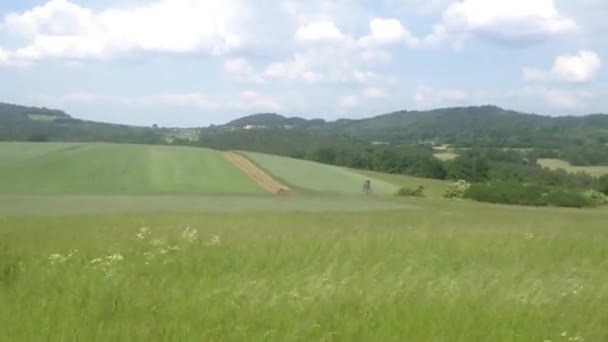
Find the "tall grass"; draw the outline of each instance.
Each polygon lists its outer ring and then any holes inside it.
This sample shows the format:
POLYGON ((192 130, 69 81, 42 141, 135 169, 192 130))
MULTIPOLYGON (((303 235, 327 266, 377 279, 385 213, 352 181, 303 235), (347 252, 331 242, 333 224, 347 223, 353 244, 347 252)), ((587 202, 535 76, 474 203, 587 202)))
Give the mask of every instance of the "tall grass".
POLYGON ((439 211, 383 212, 360 214, 308 214, 304 213, 254 214, 161 214, 32 218, 3 217, 0 224, 0 338, 9 341, 444 341, 608 341, 608 233, 605 228, 606 211, 530 210, 463 204, 446 206, 439 211))

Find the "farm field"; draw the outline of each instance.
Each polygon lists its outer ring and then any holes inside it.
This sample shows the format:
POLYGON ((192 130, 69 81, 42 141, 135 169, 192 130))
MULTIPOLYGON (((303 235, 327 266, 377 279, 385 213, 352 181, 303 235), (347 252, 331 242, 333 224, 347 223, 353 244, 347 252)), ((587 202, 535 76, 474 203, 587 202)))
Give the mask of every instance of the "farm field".
POLYGON ((539 159, 538 162, 541 166, 551 169, 562 169, 568 172, 576 173, 577 172, 585 172, 593 176, 600 176, 608 174, 608 166, 573 166, 566 161, 558 159, 539 159))
MULTIPOLYGON (((258 166, 279 180, 295 189, 302 189, 310 191, 340 194, 357 195, 361 194, 363 182, 368 178, 363 175, 348 169, 301 160, 250 152, 243 152, 243 154, 258 166)), ((378 195, 392 195, 399 189, 396 185, 377 179, 372 179, 373 192, 378 195)))
POLYGON ((134 145, 100 144, 62 144, 2 143, 0 149, 0 194, 136 194, 140 195, 157 194, 218 194, 257 195, 266 194, 256 184, 228 162, 220 152, 198 148, 134 145))
POLYGON ((272 195, 262 190, 219 152, 202 149, 100 144, 0 144, 0 163, 4 178, 0 185, 0 341, 482 341, 608 341, 608 272, 608 209, 565 209, 504 206, 440 199, 447 182, 353 170, 259 154, 245 153, 255 164, 297 192, 289 195, 272 195), (391 197, 397 188, 424 186, 428 198, 408 199, 391 197), (360 195, 361 182, 371 178, 377 195, 368 197, 360 195), (20 174, 11 174, 6 169, 20 170, 20 174))

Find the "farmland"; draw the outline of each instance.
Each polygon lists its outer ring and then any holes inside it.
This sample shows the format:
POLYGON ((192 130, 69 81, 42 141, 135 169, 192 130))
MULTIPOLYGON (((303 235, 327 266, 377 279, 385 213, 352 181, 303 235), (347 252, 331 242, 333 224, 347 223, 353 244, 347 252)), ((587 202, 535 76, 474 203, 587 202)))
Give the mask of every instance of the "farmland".
POLYGON ((566 161, 558 159, 539 159, 538 162, 541 166, 554 170, 561 169, 571 173, 584 172, 589 174, 593 176, 600 176, 608 174, 608 166, 573 166, 566 161))
POLYGON ((0 327, 0 340, 13 341, 115 340, 134 341, 601 341, 607 340, 608 302, 608 240, 607 209, 568 209, 503 206, 440 199, 446 182, 352 170, 260 154, 244 153, 256 165, 297 193, 287 196, 268 194, 217 151, 182 147, 94 144, 0 144, 0 327), (424 186, 427 198, 407 199, 390 196, 396 188, 424 186), (362 180, 372 179, 377 196, 365 197, 359 193, 362 180))

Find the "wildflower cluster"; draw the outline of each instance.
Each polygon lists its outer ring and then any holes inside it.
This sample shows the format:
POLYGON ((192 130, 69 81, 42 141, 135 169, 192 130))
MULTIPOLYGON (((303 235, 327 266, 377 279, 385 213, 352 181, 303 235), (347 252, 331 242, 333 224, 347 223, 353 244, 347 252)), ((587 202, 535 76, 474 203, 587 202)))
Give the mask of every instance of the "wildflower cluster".
POLYGON ((74 249, 70 250, 67 254, 63 255, 58 253, 51 254, 48 258, 51 264, 54 265, 66 263, 69 259, 70 260, 78 251, 74 249))

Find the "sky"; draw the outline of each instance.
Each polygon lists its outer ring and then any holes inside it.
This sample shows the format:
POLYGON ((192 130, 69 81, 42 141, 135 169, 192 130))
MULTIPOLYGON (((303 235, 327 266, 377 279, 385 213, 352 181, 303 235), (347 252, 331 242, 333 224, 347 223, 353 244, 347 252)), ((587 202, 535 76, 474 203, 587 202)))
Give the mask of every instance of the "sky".
POLYGON ((423 110, 442 107, 492 104, 520 111, 557 116, 608 112, 608 5, 607 0, 177 0, 0 0, 0 102, 61 108, 77 118, 138 125, 199 126, 222 123, 251 113, 272 112, 308 118, 362 118, 400 110, 423 110))

